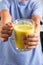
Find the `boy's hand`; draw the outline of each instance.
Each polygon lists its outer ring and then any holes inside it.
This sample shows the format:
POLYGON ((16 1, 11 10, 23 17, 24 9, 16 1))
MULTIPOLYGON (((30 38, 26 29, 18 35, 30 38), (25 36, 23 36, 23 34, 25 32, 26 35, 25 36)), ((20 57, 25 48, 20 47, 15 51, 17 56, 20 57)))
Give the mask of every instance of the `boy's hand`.
MULTIPOLYGON (((25 48, 30 50, 31 49, 36 48, 38 44, 40 31, 40 25, 39 28, 37 24, 35 24, 34 27, 34 34, 28 35, 25 36, 23 40, 24 44, 25 44, 25 48)), ((34 24, 32 20, 30 21, 34 24)))
POLYGON ((10 11, 4 10, 3 9, 0 13, 0 19, 1 17, 0 23, 0 27, 1 25, 0 30, 0 39, 3 41, 7 41, 10 36, 11 36, 13 28, 11 21, 12 21, 12 18, 9 12, 10 11))
POLYGON ((29 50, 33 48, 37 48, 36 47, 38 44, 38 37, 35 33, 35 35, 26 35, 23 40, 25 45, 25 49, 29 49, 29 50))
POLYGON ((13 27, 11 22, 8 22, 8 23, 3 26, 2 25, 1 33, 1 37, 3 41, 7 41, 9 37, 10 37, 12 33, 13 27))

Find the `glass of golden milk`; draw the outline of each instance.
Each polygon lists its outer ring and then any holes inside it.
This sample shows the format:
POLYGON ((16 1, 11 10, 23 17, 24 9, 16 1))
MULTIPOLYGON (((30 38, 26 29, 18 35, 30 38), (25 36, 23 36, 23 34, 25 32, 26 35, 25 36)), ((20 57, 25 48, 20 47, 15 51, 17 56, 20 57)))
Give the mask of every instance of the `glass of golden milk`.
POLYGON ((25 44, 23 43, 23 39, 26 34, 30 35, 28 34, 34 34, 34 25, 32 23, 29 19, 19 19, 21 20, 18 19, 16 20, 15 20, 13 25, 14 29, 14 38, 16 49, 22 51, 27 50, 29 49, 25 49, 25 44))

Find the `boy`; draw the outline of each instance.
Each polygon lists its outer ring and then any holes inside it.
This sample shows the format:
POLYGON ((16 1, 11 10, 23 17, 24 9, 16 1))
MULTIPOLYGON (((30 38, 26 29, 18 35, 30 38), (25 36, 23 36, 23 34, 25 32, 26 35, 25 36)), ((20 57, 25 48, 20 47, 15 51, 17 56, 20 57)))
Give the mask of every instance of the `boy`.
POLYGON ((40 29, 39 31, 40 27, 40 21, 42 16, 41 9, 42 11, 41 7, 40 2, 32 0, 2 0, 0 3, 0 12, 1 22, 0 20, 1 24, 2 27, 0 33, 2 34, 0 36, 3 40, 4 41, 6 42, 2 42, 0 39, 0 65, 42 65, 41 58, 41 44, 39 39, 39 35, 40 29), (11 36, 13 28, 12 23, 13 22, 15 21, 13 20, 20 19, 22 18, 23 19, 29 19, 34 20, 35 26, 35 35, 26 35, 26 39, 27 37, 30 41, 31 42, 26 43, 25 44, 26 40, 25 41, 24 43, 27 49, 28 47, 29 51, 21 52, 22 51, 17 51, 14 46, 14 41, 11 39, 7 39, 11 36))

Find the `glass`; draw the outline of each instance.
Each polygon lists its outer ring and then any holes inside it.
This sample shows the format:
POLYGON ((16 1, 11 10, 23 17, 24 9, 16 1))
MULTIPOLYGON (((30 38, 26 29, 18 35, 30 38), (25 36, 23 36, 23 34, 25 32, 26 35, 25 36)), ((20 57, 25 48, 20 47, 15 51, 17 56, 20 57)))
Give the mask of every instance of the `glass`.
MULTIPOLYGON (((20 20, 15 20, 13 24, 14 32, 14 37, 15 45, 17 50, 24 51, 28 50, 29 49, 25 49, 25 43, 24 45, 23 40, 24 36, 28 34, 29 35, 30 34, 34 34, 34 26, 30 19, 22 19, 20 20)), ((27 41, 29 41, 28 39, 27 41)))

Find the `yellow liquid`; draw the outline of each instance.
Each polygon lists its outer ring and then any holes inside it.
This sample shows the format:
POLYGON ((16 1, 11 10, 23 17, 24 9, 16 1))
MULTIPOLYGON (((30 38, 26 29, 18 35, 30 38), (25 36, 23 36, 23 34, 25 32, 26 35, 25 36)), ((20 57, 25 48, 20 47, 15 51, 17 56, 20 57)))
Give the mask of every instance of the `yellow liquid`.
POLYGON ((21 24, 23 25, 15 25, 14 28, 15 40, 15 42, 16 48, 20 49, 24 49, 25 44, 23 42, 23 37, 27 34, 33 34, 34 32, 34 27, 29 25, 23 24, 25 25, 21 24))

